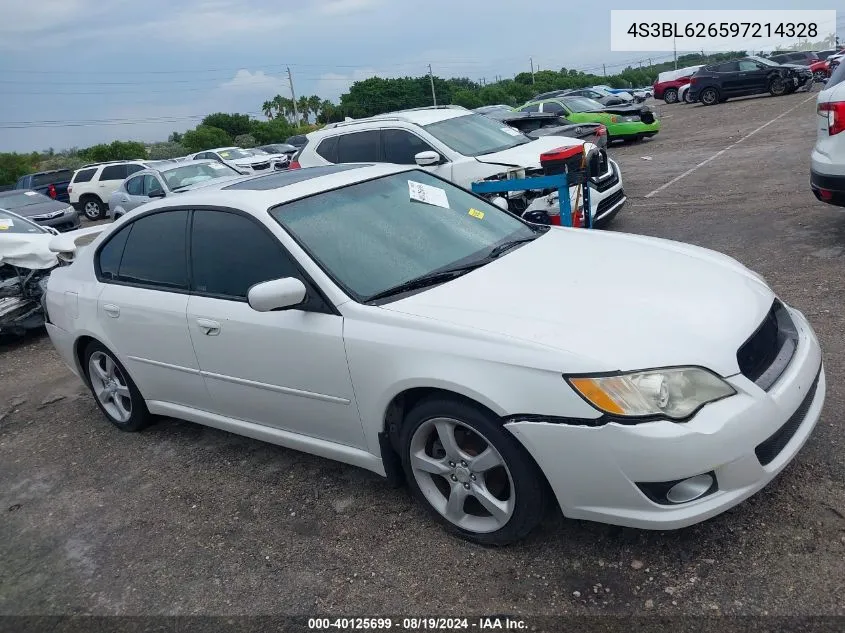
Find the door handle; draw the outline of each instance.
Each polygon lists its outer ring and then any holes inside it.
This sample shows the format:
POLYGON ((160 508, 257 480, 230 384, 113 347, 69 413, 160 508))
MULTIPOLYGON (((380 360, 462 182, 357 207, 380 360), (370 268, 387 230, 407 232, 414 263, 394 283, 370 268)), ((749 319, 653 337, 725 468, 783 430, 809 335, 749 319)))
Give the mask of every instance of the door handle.
POLYGON ((196 322, 198 326, 205 335, 210 336, 215 336, 219 335, 221 328, 220 324, 216 321, 210 319, 202 318, 197 318, 196 322))
POLYGON ((119 306, 112 304, 103 304, 103 310, 105 314, 113 318, 118 318, 120 315, 120 310, 119 306))

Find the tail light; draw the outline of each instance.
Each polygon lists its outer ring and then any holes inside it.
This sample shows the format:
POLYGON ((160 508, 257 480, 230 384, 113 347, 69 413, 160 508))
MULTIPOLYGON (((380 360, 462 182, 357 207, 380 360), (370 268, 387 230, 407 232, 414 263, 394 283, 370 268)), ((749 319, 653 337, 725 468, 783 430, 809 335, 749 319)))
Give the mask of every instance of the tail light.
POLYGON ((300 163, 296 160, 292 160, 289 165, 288 168, 290 170, 296 169, 300 169, 301 167, 300 163))
POLYGON ((56 199, 57 195, 57 193, 56 188, 54 184, 50 184, 48 188, 48 194, 50 198, 55 199, 56 199))
POLYGON ((697 83, 697 78, 695 77, 691 77, 690 80, 690 85, 693 85, 697 83))
POLYGON ((828 121, 828 131, 831 136, 835 135, 845 130, 845 100, 838 102, 819 103, 818 107, 818 114, 822 116, 826 116, 828 121))
POLYGON ((595 136, 597 137, 606 136, 607 134, 607 128, 603 125, 599 125, 597 129, 596 128, 595 136))

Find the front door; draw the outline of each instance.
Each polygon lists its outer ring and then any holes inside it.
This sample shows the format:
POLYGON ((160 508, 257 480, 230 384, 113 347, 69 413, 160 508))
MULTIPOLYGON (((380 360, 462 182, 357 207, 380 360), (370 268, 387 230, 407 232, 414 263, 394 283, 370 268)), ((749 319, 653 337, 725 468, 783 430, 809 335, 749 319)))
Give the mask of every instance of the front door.
POLYGON ((447 160, 443 154, 435 149, 427 142, 415 134, 407 130, 394 128, 382 129, 382 139, 384 162, 406 165, 416 165, 415 156, 421 152, 434 151, 441 155, 443 161, 439 164, 424 167, 424 169, 448 180, 452 179, 452 163, 447 160))
POLYGON ((360 448, 366 447, 350 378, 343 340, 343 319, 323 302, 275 236, 253 218, 232 211, 203 210, 194 212, 191 237, 192 292, 187 309, 188 326, 201 371, 211 396, 215 413, 360 448), (301 309, 257 313, 246 301, 248 289, 256 283, 291 276, 301 278, 309 289, 309 298, 301 309))

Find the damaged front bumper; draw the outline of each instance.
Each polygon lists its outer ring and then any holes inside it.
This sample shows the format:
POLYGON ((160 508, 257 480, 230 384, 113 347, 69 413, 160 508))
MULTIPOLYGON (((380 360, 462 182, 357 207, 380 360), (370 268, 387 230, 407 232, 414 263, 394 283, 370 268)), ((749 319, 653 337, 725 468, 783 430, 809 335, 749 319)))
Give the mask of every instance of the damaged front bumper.
POLYGON ((0 335, 22 335, 30 330, 41 328, 45 322, 45 313, 42 303, 42 299, 46 291, 46 284, 51 270, 28 270, 2 264, 0 268, 0 335))

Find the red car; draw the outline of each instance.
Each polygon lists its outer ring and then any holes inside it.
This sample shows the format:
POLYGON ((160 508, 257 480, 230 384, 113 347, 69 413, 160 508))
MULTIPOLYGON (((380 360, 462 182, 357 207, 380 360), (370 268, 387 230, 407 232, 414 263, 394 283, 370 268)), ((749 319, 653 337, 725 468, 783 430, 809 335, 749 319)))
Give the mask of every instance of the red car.
POLYGON ((691 76, 701 68, 701 65, 695 65, 671 71, 667 71, 659 74, 657 79, 653 85, 655 99, 663 99, 667 104, 676 103, 678 100, 678 89, 682 86, 689 83, 691 76))

